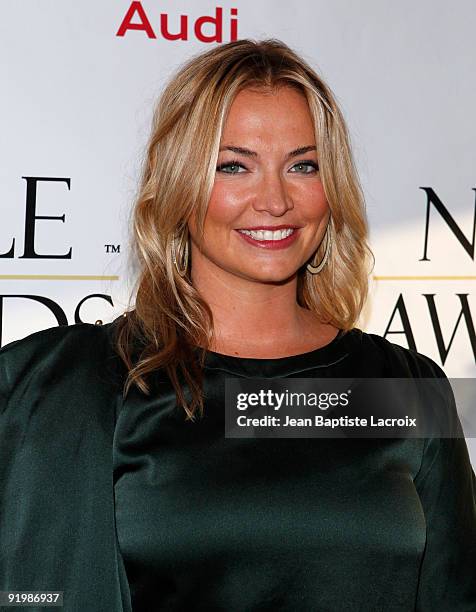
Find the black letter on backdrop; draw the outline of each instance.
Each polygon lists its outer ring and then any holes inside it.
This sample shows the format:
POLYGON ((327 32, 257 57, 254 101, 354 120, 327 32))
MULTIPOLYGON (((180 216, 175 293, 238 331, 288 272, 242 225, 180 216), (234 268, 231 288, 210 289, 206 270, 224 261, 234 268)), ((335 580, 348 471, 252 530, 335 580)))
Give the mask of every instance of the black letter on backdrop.
POLYGON ((70 178, 40 177, 21 177, 27 181, 26 209, 25 224, 25 230, 24 253, 20 258, 28 258, 32 259, 36 258, 55 259, 71 259, 71 247, 67 254, 61 255, 53 255, 37 254, 34 249, 34 245, 35 223, 37 219, 55 219, 65 221, 65 217, 64 213, 61 217, 49 216, 42 216, 36 215, 36 205, 37 181, 59 181, 66 182, 70 190, 70 178))
POLYGON ((2 254, 0 254, 0 258, 13 258, 14 256, 14 250, 15 242, 15 238, 13 238, 11 249, 10 248, 9 252, 2 254))
POLYGON ((427 302, 439 352, 442 363, 444 365, 453 341, 457 329, 462 316, 464 316, 465 321, 474 357, 476 362, 476 334, 467 298, 468 294, 456 294, 460 300, 461 304, 461 310, 457 319, 454 329, 447 347, 445 347, 441 328, 435 304, 434 298, 435 294, 423 294, 427 302))
MULTIPOLYGON (((469 241, 463 233, 447 209, 438 197, 433 189, 429 187, 419 187, 427 193, 427 204, 425 226, 424 251, 423 256, 419 261, 429 261, 427 253, 429 226, 430 203, 434 205, 437 210, 443 218, 453 233, 473 261, 474 259, 475 233, 476 227, 476 198, 475 201, 475 208, 473 220, 473 225, 472 242, 469 241)), ((476 192, 475 188, 472 190, 476 192)))
POLYGON ((83 303, 91 298, 100 298, 105 300, 113 306, 114 306, 112 299, 109 295, 103 294, 90 294, 92 295, 85 296, 78 304, 75 310, 74 316, 74 320, 75 324, 83 323, 80 317, 80 309, 83 303))
POLYGON ((3 300, 6 298, 24 298, 36 301, 46 306, 54 315, 59 325, 68 325, 67 319, 65 313, 58 304, 49 298, 43 296, 29 295, 0 295, 0 348, 2 344, 3 315, 3 300))
POLYGON ((407 342, 409 348, 416 351, 416 345, 413 334, 410 322, 402 294, 400 294, 398 298, 394 309, 391 315, 389 322, 385 331, 383 335, 384 339, 388 334, 405 334, 407 342), (397 310, 398 310, 404 329, 400 331, 389 331, 389 328, 392 322, 397 310))

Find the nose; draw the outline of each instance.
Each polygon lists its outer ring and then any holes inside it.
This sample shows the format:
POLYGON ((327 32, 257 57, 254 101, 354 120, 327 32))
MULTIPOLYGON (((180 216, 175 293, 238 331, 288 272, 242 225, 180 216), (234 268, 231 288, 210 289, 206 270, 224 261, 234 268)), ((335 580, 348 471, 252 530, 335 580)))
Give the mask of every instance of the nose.
POLYGON ((259 182, 256 193, 256 197, 253 206, 258 211, 268 212, 272 215, 278 217, 283 215, 294 207, 291 195, 285 183, 285 179, 277 171, 264 172, 259 182))

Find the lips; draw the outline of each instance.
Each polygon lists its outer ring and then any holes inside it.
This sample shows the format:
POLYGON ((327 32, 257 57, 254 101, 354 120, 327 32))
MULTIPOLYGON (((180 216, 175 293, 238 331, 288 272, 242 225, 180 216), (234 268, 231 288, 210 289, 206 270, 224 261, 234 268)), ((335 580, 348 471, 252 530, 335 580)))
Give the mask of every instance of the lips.
POLYGON ((253 239, 261 241, 266 240, 271 240, 275 241, 283 239, 287 237, 292 234, 295 230, 292 228, 282 228, 284 229, 268 230, 261 229, 257 230, 250 230, 246 229, 238 230, 240 233, 251 236, 253 239))
POLYGON ((280 225, 265 225, 245 227, 241 228, 237 228, 239 232, 239 230, 247 230, 251 231, 266 230, 272 231, 286 229, 290 228, 291 229, 297 229, 301 227, 293 224, 282 224, 280 225))
POLYGON ((285 248, 294 242, 297 236, 299 230, 298 226, 283 225, 279 226, 261 226, 254 228, 244 228, 236 230, 240 237, 248 243, 261 248, 274 249, 285 248))

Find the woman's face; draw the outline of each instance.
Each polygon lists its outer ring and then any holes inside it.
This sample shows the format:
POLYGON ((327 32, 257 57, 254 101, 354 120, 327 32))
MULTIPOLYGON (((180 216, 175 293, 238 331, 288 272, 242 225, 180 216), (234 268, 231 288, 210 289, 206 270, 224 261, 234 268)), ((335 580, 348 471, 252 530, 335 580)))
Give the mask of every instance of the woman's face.
POLYGON ((239 278, 257 282, 278 282, 290 279, 315 251, 324 234, 329 215, 329 209, 318 170, 318 162, 313 124, 305 96, 290 87, 281 87, 275 93, 246 89, 237 95, 231 107, 222 135, 215 180, 205 219, 202 253, 198 249, 198 235, 193 217, 189 224, 192 258, 192 278, 198 274, 203 278, 218 274, 227 281, 239 278))

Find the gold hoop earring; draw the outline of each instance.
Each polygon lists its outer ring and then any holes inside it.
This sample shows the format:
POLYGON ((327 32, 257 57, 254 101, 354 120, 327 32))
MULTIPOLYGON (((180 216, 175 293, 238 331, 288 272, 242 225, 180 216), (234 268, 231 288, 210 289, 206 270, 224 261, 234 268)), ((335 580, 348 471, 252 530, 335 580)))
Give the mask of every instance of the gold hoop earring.
POLYGON ((326 229, 325 235, 322 239, 326 238, 326 248, 324 256, 319 264, 316 266, 314 262, 310 263, 306 266, 307 270, 312 274, 318 274, 322 270, 325 265, 327 261, 329 256, 331 243, 329 227, 330 225, 330 218, 329 220, 326 229))
POLYGON ((187 273, 189 254, 188 237, 187 230, 183 230, 178 238, 176 233, 172 239, 171 247, 172 259, 178 274, 183 278, 187 273))

